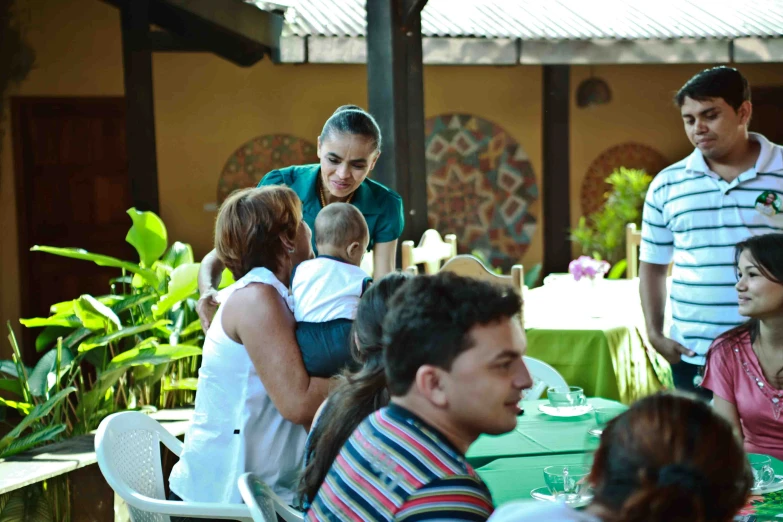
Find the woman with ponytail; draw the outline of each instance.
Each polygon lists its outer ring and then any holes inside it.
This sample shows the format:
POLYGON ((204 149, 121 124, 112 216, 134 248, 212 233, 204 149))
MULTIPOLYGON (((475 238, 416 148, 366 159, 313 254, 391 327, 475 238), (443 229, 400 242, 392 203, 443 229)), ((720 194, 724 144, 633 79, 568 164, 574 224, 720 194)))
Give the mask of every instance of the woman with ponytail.
POLYGON ((736 284, 740 314, 749 318, 748 322, 724 334, 713 343, 708 353, 706 370, 702 386, 714 392, 714 408, 732 422, 737 433, 743 438, 746 451, 770 455, 783 460, 783 418, 780 413, 783 408, 783 233, 772 233, 752 237, 736 245, 735 254, 738 279, 736 284))
POLYGON ((364 418, 389 403, 389 397, 382 354, 382 323, 387 311, 387 303, 396 290, 413 276, 407 272, 394 272, 375 282, 361 299, 353 326, 352 349, 355 359, 363 365, 357 373, 346 373, 336 378, 337 384, 317 414, 308 441, 305 457, 306 466, 301 479, 299 489, 305 508, 318 491, 332 464, 345 442, 364 418))
MULTIPOLYGON (((303 219, 314 231, 315 218, 322 208, 334 202, 342 202, 354 205, 364 215, 370 234, 368 249, 373 251, 373 278, 378 279, 395 270, 397 242, 404 227, 403 201, 399 194, 368 177, 381 153, 382 136, 378 124, 371 115, 356 105, 345 105, 338 108, 327 120, 317 141, 318 164, 289 167, 271 171, 264 176, 258 185, 285 185, 293 189, 302 201, 303 219)), ((200 298, 196 307, 203 329, 207 330, 217 308, 215 297, 223 267, 213 250, 203 259, 199 273, 200 298)), ((312 238, 312 248, 317 256, 316 237, 312 238)))
POLYGON ((510 503, 502 507, 490 518, 491 522, 551 521, 560 522, 730 522, 747 501, 753 480, 747 457, 729 422, 717 413, 705 402, 687 396, 669 393, 660 393, 640 400, 627 411, 611 421, 603 432, 588 480, 594 491, 594 499, 582 513, 560 504, 546 504, 535 501, 510 503))

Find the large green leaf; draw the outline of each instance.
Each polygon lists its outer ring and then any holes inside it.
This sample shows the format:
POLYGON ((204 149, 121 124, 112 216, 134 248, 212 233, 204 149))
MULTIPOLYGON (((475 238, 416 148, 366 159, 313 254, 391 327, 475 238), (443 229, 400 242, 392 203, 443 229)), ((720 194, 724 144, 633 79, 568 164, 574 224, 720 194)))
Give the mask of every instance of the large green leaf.
MULTIPOLYGON (((49 383, 50 379, 49 374, 57 372, 57 348, 55 347, 45 354, 38 362, 29 376, 28 383, 32 395, 36 397, 45 396, 50 388, 49 383)), ((63 349, 61 354, 60 369, 64 368, 72 362, 74 358, 70 351, 63 349)))
POLYGON ((128 296, 123 300, 118 302, 112 306, 112 311, 118 314, 136 306, 140 305, 153 299, 157 299, 158 295, 152 291, 147 293, 141 293, 128 296))
POLYGON ((62 326, 75 328, 81 326, 82 324, 78 316, 70 314, 64 314, 62 315, 57 315, 45 318, 20 319, 21 324, 29 328, 55 326, 62 326))
POLYGON ((29 414, 32 410, 34 406, 33 404, 21 401, 16 401, 4 399, 0 396, 0 405, 10 409, 14 409, 18 411, 20 415, 25 416, 29 414))
POLYGON ((2 452, 28 428, 35 423, 43 420, 51 411, 57 405, 66 398, 69 394, 74 392, 77 388, 69 387, 62 390, 53 396, 48 400, 42 404, 37 405, 4 437, 0 441, 0 452, 2 452))
POLYGON ((86 294, 80 297, 75 303, 75 311, 84 326, 93 330, 97 330, 104 329, 110 331, 118 330, 122 327, 121 321, 111 309, 90 295, 86 294))
POLYGON ((6 379, 2 378, 4 379, 0 379, 0 390, 2 390, 13 393, 20 396, 23 394, 21 383, 16 379, 6 379))
POLYGON ((196 319, 186 326, 180 333, 180 337, 183 338, 188 336, 202 331, 200 320, 196 319))
POLYGON ((155 213, 148 211, 137 211, 134 207, 127 211, 133 222, 133 224, 126 237, 126 241, 132 245, 138 252, 141 266, 149 268, 156 261, 162 256, 166 249, 168 240, 166 228, 163 222, 155 213))
POLYGON ((44 443, 54 441, 61 432, 65 431, 66 427, 64 424, 59 424, 42 428, 15 440, 0 454, 0 458, 8 457, 22 452, 44 443))
POLYGON ((150 347, 140 348, 135 348, 122 353, 113 358, 107 369, 107 372, 138 365, 145 364, 151 364, 156 365, 171 362, 183 358, 192 356, 201 355, 202 351, 200 347, 189 345, 164 345, 150 347))
POLYGON ((39 251, 70 258, 91 261, 100 266, 120 268, 141 276, 150 285, 157 287, 160 282, 155 272, 147 268, 142 267, 137 264, 120 260, 112 257, 103 255, 90 253, 85 250, 76 248, 61 248, 35 245, 31 249, 31 251, 39 251))
POLYGON ((196 292, 198 288, 198 278, 199 264, 191 263, 182 265, 172 271, 167 294, 163 296, 159 302, 151 308, 155 317, 160 317, 168 311, 175 305, 196 292))
POLYGON ((37 337, 35 343, 37 352, 40 352, 50 347, 60 337, 66 338, 74 331, 74 327, 69 327, 56 325, 46 327, 37 337))
POLYGON ((227 268, 223 270, 221 276, 221 280, 218 287, 220 289, 224 288, 234 283, 235 280, 231 272, 227 268))
POLYGON ((190 245, 178 241, 174 243, 160 260, 160 262, 168 266, 173 269, 181 265, 193 263, 195 262, 193 251, 190 245))
POLYGON ((63 348, 69 350, 70 350, 84 339, 93 333, 93 331, 86 327, 82 327, 75 330, 69 335, 63 339, 63 348))
MULTIPOLYGON (((5 374, 9 376, 19 378, 17 366, 15 362, 10 360, 0 360, 0 374, 5 374)), ((32 368, 26 367, 25 368, 27 375, 31 374, 32 368)))
POLYGON ((183 390, 196 391, 197 389, 198 379, 194 377, 185 378, 176 380, 170 382, 165 382, 163 385, 163 391, 174 391, 183 390))
POLYGON ((73 309, 74 305, 74 299, 70 300, 53 304, 50 307, 50 315, 58 315, 67 314, 71 315, 75 313, 73 309))
POLYGON ((153 323, 142 324, 137 326, 127 327, 109 334, 90 338, 81 343, 78 349, 79 352, 85 352, 97 347, 104 346, 115 341, 140 333, 167 325, 170 321, 166 320, 160 320, 153 323))

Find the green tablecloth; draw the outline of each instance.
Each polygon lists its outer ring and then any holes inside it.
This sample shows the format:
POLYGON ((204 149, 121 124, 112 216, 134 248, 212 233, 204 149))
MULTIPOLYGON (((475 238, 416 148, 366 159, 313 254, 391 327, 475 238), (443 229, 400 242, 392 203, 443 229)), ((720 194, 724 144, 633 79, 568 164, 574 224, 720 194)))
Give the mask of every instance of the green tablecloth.
MULTIPOLYGON (((597 447, 598 439, 587 432, 596 426, 594 412, 578 417, 562 418, 545 415, 538 410, 539 404, 548 404, 546 400, 523 402, 525 413, 519 417, 517 427, 514 431, 498 436, 481 436, 469 447, 466 457, 469 463, 477 468, 500 458, 582 453, 593 450, 597 447)), ((587 402, 595 407, 622 406, 617 402, 599 398, 590 398, 587 402)))
POLYGON ((525 293, 525 324, 528 341, 528 355, 546 362, 557 369, 569 384, 582 387, 588 396, 604 397, 630 404, 640 398, 672 385, 671 370, 667 362, 649 346, 638 293, 638 280, 622 280, 602 281, 595 288, 566 279, 549 285, 530 290, 525 293))
POLYGON ((543 468, 552 465, 577 465, 590 467, 592 463, 592 453, 581 453, 577 454, 566 454, 498 459, 478 469, 477 472, 490 490, 495 507, 514 500, 531 499, 531 490, 546 486, 544 481, 543 468))
MULTIPOLYGON (((529 499, 532 490, 545 486, 543 475, 543 468, 552 465, 571 465, 592 466, 592 453, 581 453, 498 459, 478 469, 478 473, 491 492, 496 507, 511 501, 529 499)), ((762 496, 751 497, 749 504, 740 513, 744 515, 754 515, 757 522, 779 520, 776 515, 783 514, 783 490, 762 496)), ((777 474, 783 474, 783 462, 773 458, 772 463, 777 474)))

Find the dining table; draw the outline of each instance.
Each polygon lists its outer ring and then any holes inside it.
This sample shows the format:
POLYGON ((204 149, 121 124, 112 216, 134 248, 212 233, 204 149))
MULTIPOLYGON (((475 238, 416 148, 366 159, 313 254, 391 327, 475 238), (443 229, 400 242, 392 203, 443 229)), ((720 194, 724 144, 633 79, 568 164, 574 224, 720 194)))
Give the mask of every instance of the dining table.
MULTIPOLYGON (((547 276, 545 285, 524 291, 524 321, 527 338, 527 355, 543 361, 554 367, 569 384, 582 387, 586 395, 616 400, 626 404, 661 390, 673 387, 671 366, 649 343, 639 295, 639 279, 601 280, 576 280, 569 274, 547 276)), ((667 308, 665 326, 670 325, 670 313, 667 308)))
MULTIPOLYGON (((539 406, 548 404, 547 400, 522 401, 523 413, 517 417, 517 427, 508 433, 497 435, 482 435, 470 446, 466 454, 466 459, 475 469, 499 459, 518 457, 550 457, 554 455, 580 455, 596 450, 599 438, 588 433, 597 427, 594 412, 570 417, 557 417, 545 414, 539 410, 539 406)), ((626 408, 621 403, 603 398, 588 398, 587 403, 594 408, 626 408)))
MULTIPOLYGON (((496 507, 512 501, 521 500, 531 500, 531 491, 545 486, 543 471, 546 466, 584 466, 589 468, 592 464, 593 457, 591 453, 581 453, 508 458, 498 459, 476 470, 488 488, 496 507)), ((769 522, 783 520, 783 503, 783 490, 764 494, 751 495, 746 505, 740 511, 735 519, 736 522, 769 522)), ((772 466, 778 478, 783 478, 783 462, 772 457, 772 466)))

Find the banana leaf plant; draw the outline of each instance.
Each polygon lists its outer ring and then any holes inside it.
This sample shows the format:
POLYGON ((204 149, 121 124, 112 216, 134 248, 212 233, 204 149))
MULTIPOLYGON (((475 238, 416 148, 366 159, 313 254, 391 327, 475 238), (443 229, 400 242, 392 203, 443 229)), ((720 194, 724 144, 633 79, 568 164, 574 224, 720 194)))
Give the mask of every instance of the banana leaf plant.
MULTIPOLYGON (((24 367, 14 333, 9 336, 14 352, 13 361, 0 361, 0 389, 17 396, 19 400, 0 399, 0 405, 17 410, 24 418, 21 432, 31 441, 45 442, 59 437, 85 433, 96 428, 102 418, 118 410, 129 408, 177 406, 192 401, 203 336, 195 309, 198 267, 189 244, 174 242, 169 248, 167 231, 161 219, 153 212, 141 212, 132 208, 127 211, 133 223, 125 239, 136 249, 140 260, 132 262, 79 249, 35 246, 30 250, 87 261, 118 269, 118 277, 107 282, 107 294, 99 296, 85 294, 51 306, 49 316, 20 320, 26 328, 42 328, 36 339, 36 351, 45 353, 33 368, 24 367)), ((0 455, 26 445, 0 442, 0 455)))

